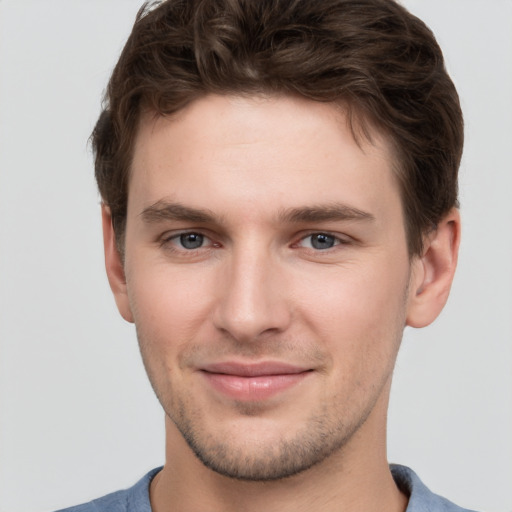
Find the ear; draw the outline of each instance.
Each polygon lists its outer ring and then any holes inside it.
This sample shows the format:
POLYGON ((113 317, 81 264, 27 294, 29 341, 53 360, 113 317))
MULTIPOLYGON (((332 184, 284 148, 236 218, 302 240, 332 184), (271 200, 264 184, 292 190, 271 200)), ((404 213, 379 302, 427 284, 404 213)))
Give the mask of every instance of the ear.
POLYGON ((102 205, 102 220, 104 247, 105 263, 108 280, 116 302, 119 312, 126 321, 133 322, 133 318, 127 292, 127 287, 123 262, 117 246, 110 210, 106 205, 102 205))
POLYGON ((412 268, 406 324, 413 327, 425 327, 434 321, 440 313, 448 298, 457 263, 461 227, 459 210, 453 208, 438 225, 436 230, 429 235, 425 241, 425 248, 422 256, 417 258, 413 261, 412 268))

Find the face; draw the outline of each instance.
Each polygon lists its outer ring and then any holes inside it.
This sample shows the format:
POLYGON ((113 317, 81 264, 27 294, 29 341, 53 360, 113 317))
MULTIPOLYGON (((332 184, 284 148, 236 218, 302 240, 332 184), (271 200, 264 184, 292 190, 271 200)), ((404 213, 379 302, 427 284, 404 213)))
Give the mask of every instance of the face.
POLYGON ((373 143, 355 144, 342 112, 334 106, 291 97, 251 98, 209 96, 195 102, 171 119, 144 117, 136 143, 130 184, 125 244, 125 292, 116 294, 123 317, 135 322, 144 362, 154 389, 169 418, 204 465, 231 477, 257 480, 282 478, 304 470, 351 446, 368 423, 384 431, 385 407, 393 367, 407 315, 411 273, 398 186, 392 171, 392 156, 384 139, 375 133, 373 143))

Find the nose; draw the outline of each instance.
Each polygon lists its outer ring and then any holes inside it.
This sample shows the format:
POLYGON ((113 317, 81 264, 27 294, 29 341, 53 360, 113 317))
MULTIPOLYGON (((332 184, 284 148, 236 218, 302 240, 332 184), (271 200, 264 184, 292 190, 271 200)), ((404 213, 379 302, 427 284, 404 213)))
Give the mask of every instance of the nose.
POLYGON ((214 321, 215 327, 240 342, 247 342, 256 341, 266 335, 284 332, 289 326, 291 318, 291 309, 287 295, 283 270, 274 257, 267 251, 249 250, 233 253, 219 283, 218 298, 214 313, 214 321))

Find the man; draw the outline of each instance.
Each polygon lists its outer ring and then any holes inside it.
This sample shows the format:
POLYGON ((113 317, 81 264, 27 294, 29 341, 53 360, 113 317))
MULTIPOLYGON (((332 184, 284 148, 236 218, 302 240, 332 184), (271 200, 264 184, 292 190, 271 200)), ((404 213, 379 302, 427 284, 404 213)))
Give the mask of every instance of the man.
POLYGON ((444 70, 442 54, 428 27, 392 0, 346 0, 296 1, 206 0, 198 2, 171 0, 142 8, 109 84, 104 108, 93 134, 97 179, 101 195, 107 275, 122 317, 135 324, 146 371, 166 414, 166 463, 131 488, 72 509, 82 511, 250 511, 353 510, 376 511, 463 510, 427 490, 411 469, 388 465, 386 457, 386 416, 392 373, 404 326, 424 327, 433 321, 445 305, 456 266, 461 226, 457 205, 457 174, 463 142, 462 117, 455 88, 444 70))

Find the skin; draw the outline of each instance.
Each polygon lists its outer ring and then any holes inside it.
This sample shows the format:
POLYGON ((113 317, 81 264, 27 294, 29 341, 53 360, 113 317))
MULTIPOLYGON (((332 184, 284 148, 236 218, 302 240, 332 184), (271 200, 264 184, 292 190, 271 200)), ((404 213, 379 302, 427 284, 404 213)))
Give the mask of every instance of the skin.
POLYGON ((435 319, 447 298, 456 263, 460 226, 457 210, 452 211, 426 239, 424 255, 409 258, 402 209, 391 150, 382 134, 372 133, 372 143, 356 144, 340 108, 295 97, 237 97, 209 95, 191 104, 172 118, 144 115, 137 138, 130 180, 124 263, 117 252, 108 207, 103 209, 107 273, 122 317, 135 323, 145 367, 166 415, 167 463, 151 485, 151 501, 155 512, 170 510, 295 510, 405 510, 407 499, 396 488, 386 462, 386 413, 393 368, 405 324, 421 328, 435 319), (263 375, 247 377, 218 364, 259 370, 263 375), (291 364, 295 377, 275 368, 291 364))

